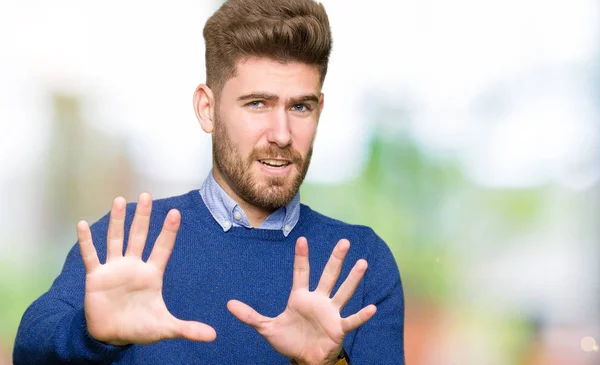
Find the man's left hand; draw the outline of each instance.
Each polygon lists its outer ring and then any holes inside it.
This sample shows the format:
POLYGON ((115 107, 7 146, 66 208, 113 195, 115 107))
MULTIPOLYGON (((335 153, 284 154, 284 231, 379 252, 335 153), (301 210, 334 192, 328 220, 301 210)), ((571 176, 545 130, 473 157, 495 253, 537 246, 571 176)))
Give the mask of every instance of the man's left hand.
POLYGON ((325 365, 334 364, 341 349, 345 335, 368 321, 376 312, 376 305, 369 305, 347 318, 340 317, 340 310, 352 296, 367 268, 367 261, 359 259, 332 299, 330 295, 341 271, 342 264, 350 246, 349 240, 341 239, 335 247, 325 268, 315 291, 309 291, 309 273, 308 244, 306 238, 300 237, 296 242, 292 289, 285 311, 275 318, 264 317, 246 304, 236 300, 230 300, 227 305, 230 312, 241 321, 255 328, 271 345, 279 353, 289 358, 294 359, 301 365, 325 365))

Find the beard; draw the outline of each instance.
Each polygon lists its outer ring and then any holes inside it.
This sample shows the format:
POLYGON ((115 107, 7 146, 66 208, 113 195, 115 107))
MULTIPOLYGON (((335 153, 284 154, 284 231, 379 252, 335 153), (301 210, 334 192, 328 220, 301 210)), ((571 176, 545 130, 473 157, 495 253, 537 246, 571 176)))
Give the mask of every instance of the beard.
POLYGON ((283 148, 271 143, 267 146, 255 148, 246 159, 241 156, 235 144, 228 136, 226 128, 216 112, 215 118, 214 131, 212 139, 213 145, 213 155, 214 163, 231 189, 242 199, 252 205, 266 210, 273 211, 289 203, 297 193, 307 173, 312 154, 312 144, 305 158, 296 150, 289 145, 283 148), (278 157, 286 159, 294 164, 291 174, 287 176, 259 176, 251 169, 256 161, 278 157))

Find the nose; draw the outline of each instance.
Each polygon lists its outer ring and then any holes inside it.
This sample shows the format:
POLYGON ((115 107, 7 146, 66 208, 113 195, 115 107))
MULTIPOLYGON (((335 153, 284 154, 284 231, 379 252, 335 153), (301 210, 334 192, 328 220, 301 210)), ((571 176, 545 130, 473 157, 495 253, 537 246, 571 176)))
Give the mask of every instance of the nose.
POLYGON ((269 143, 276 143, 281 149, 287 146, 292 143, 291 127, 289 117, 285 111, 279 111, 273 114, 272 120, 270 122, 270 127, 267 134, 267 139, 269 143))

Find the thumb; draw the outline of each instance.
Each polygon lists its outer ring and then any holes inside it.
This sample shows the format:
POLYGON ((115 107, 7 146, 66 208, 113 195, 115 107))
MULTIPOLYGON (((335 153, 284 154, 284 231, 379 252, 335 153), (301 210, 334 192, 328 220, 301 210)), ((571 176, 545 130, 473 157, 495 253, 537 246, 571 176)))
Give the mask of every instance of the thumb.
POLYGON ((267 323, 271 321, 271 318, 261 315, 248 305, 237 300, 230 300, 227 304, 228 309, 236 318, 242 322, 251 326, 261 333, 267 323))
POLYGON ((173 325, 173 333, 175 338, 183 338, 194 341, 206 342, 210 342, 215 340, 216 336, 216 332, 213 327, 203 323, 195 321, 187 321, 181 320, 174 318, 173 325))

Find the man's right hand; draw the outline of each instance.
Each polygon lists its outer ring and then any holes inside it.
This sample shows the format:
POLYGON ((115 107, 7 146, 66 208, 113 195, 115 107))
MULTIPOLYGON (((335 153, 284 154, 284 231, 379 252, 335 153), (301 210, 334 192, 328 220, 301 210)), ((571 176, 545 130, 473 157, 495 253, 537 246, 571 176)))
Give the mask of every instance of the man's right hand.
POLYGON ((152 203, 150 194, 142 193, 139 198, 129 237, 127 251, 123 256, 124 226, 126 211, 126 202, 124 198, 116 198, 112 206, 107 236, 107 258, 105 264, 100 264, 88 223, 81 220, 77 225, 78 239, 86 273, 84 308, 89 333, 94 339, 108 344, 120 346, 130 344, 151 344, 165 339, 178 338, 208 342, 216 338, 215 329, 200 322, 178 320, 169 312, 162 297, 163 274, 174 245, 181 218, 179 212, 174 209, 168 212, 161 232, 157 239, 147 262, 142 261, 142 254, 148 233, 152 203))

